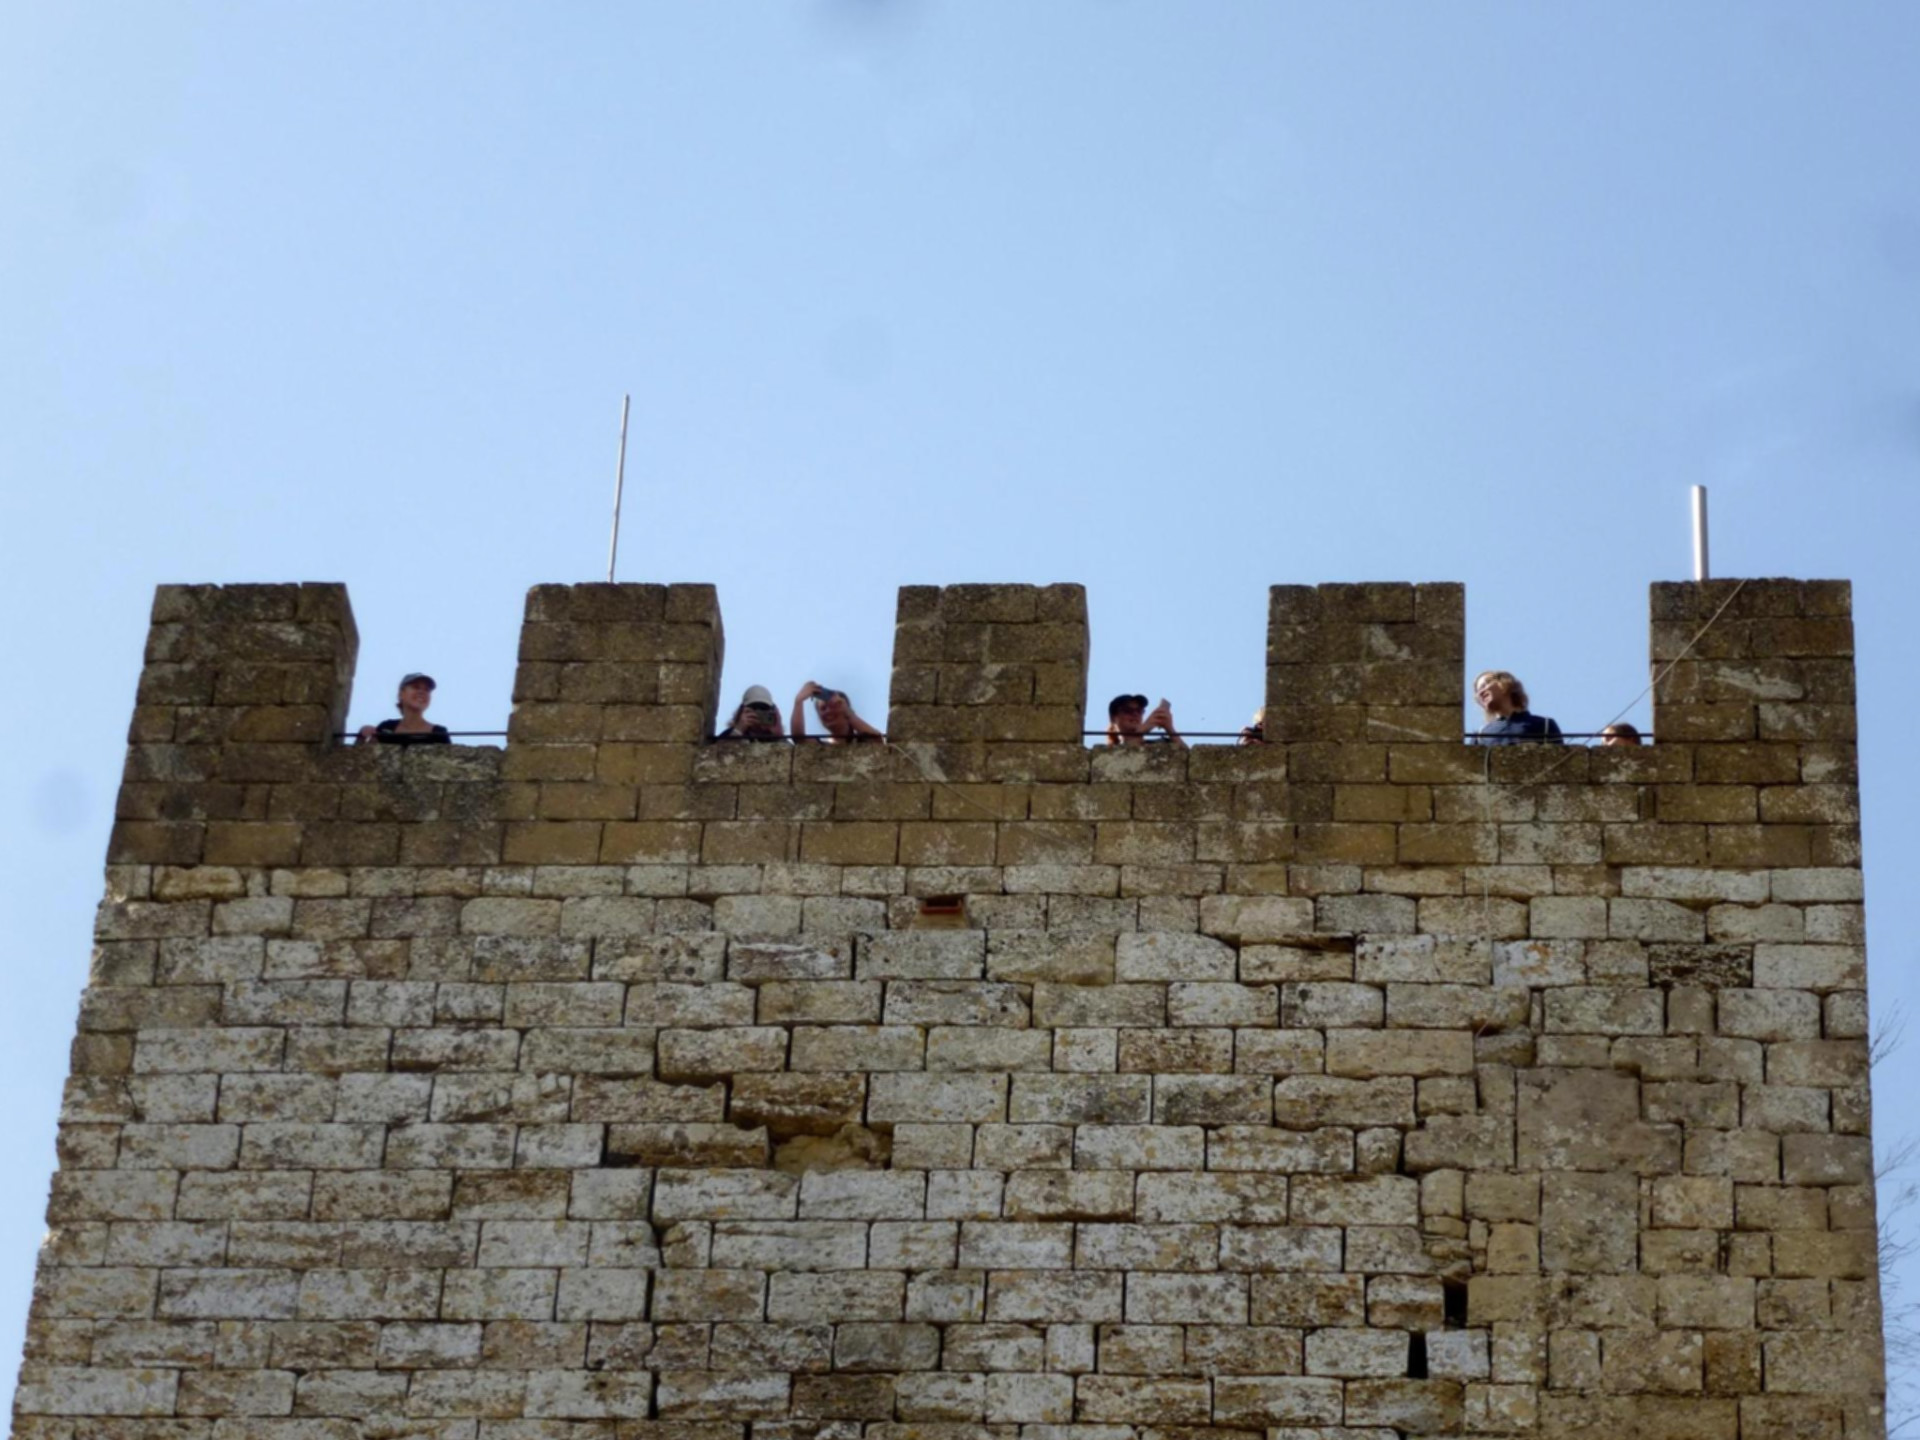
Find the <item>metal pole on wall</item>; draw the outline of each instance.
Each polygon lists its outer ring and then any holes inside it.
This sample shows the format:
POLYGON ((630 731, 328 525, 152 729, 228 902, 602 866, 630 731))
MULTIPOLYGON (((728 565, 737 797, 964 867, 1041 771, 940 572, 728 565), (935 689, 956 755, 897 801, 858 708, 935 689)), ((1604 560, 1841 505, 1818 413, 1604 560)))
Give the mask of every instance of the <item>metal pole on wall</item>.
POLYGON ((1692 493, 1694 580, 1703 581, 1710 579, 1708 525, 1707 488, 1701 485, 1693 485, 1692 493))
POLYGON ((623 396, 620 426, 619 447, 612 524, 607 573, 607 583, 613 583, 615 579, 622 499, 624 484, 624 472, 630 403, 630 394, 623 396))

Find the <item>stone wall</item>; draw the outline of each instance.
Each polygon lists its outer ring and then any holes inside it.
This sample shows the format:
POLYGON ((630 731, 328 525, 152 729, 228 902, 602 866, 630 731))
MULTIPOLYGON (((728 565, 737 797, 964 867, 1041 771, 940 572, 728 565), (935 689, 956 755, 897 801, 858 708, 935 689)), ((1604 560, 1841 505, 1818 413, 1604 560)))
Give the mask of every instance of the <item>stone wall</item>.
POLYGON ((1089 627, 1078 586, 903 589, 888 746, 707 746, 723 638, 709 586, 540 587, 530 593, 506 749, 337 749, 356 636, 339 586, 164 587, 158 595, 67 1096, 14 1433, 48 1440, 1380 1440, 1399 1435, 1826 1440, 1882 1433, 1849 599, 1840 582, 1749 581, 1653 588, 1656 745, 1634 751, 1462 746, 1463 592, 1455 585, 1276 587, 1271 608, 1268 746, 1106 751, 1082 747, 1089 627))

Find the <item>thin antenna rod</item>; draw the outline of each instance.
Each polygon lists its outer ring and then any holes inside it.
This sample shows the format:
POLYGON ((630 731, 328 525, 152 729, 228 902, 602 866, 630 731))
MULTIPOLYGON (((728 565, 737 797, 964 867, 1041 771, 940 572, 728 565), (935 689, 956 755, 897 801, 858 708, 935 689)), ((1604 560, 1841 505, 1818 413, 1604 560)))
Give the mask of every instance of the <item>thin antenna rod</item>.
POLYGON ((1695 581, 1704 581, 1710 578, 1708 521, 1707 488, 1701 485, 1693 485, 1692 491, 1693 548, 1694 574, 1695 581))
POLYGON ((627 443, 628 422, 631 396, 623 396, 620 426, 619 450, 607 573, 607 583, 614 583, 616 566, 624 482, 624 471, 627 443))

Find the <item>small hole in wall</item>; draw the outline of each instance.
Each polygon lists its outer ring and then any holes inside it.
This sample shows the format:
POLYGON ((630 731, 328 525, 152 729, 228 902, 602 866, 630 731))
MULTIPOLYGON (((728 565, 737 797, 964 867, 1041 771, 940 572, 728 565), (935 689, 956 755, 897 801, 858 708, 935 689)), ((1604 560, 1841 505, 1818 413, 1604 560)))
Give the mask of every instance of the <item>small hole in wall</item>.
POLYGON ((930 896, 920 901, 916 923, 918 927, 937 928, 957 928, 965 926, 965 901, 963 896, 930 896))
POLYGON ((1408 1353, 1407 1378, 1423 1379, 1428 1377, 1427 1339, 1424 1332, 1416 1331, 1411 1333, 1408 1353))
POLYGON ((1465 1328, 1468 1322, 1469 1303, 1469 1287, 1465 1280, 1444 1280, 1443 1285, 1443 1315, 1445 1327, 1451 1329, 1465 1328))

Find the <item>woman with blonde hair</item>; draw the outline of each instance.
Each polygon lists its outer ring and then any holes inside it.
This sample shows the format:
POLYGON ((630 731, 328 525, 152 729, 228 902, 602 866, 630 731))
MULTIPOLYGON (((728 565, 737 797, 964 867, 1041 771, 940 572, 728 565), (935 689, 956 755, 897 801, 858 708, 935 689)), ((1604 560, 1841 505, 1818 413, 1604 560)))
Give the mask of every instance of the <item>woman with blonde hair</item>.
POLYGON ((1474 699, 1488 718, 1476 738, 1476 743, 1484 745, 1503 745, 1523 743, 1564 743, 1560 729, 1554 719, 1530 713, 1527 693, 1521 681, 1512 673, 1501 669, 1480 672, 1473 682, 1474 699))

